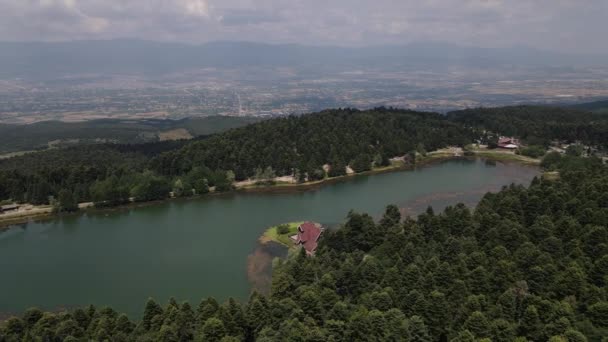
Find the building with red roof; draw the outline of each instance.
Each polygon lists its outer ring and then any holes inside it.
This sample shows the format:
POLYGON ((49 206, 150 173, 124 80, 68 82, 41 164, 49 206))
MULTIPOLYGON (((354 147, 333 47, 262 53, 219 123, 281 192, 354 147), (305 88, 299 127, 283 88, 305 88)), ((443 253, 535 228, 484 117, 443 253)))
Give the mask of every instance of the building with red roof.
POLYGON ((313 255, 318 245, 318 241, 324 229, 320 225, 313 222, 308 221, 303 223, 298 227, 298 231, 297 235, 293 237, 295 243, 301 245, 306 251, 307 255, 313 255))
POLYGON ((518 148, 520 144, 518 139, 511 137, 500 137, 498 141, 498 147, 508 149, 516 149, 518 148))

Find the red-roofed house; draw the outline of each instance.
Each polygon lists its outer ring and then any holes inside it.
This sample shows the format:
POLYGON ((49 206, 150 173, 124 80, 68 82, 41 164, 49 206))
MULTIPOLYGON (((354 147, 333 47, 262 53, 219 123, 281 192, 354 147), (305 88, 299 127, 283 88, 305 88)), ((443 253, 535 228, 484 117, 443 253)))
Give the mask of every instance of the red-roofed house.
POLYGON ((309 221, 308 221, 301 224, 298 228, 298 234, 294 238, 295 243, 302 245, 308 255, 313 255, 318 245, 318 240, 322 233, 323 229, 320 225, 309 221))
POLYGON ((510 149, 514 149, 518 148, 520 143, 518 139, 510 137, 500 137, 498 141, 498 147, 503 148, 510 149))

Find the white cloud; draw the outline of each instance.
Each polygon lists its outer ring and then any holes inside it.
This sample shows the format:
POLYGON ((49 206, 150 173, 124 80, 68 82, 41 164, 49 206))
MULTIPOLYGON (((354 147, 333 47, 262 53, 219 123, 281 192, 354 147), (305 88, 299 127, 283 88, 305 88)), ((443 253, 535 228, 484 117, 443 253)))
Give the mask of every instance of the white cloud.
POLYGON ((208 17, 209 13, 208 3, 204 0, 180 0, 176 2, 183 7, 188 15, 191 15, 201 17, 208 17))
POLYGON ((599 44, 608 30, 608 0, 345 0, 0 0, 0 40, 50 40, 132 38, 174 40, 197 43, 216 40, 245 40, 315 44, 366 45, 373 44, 400 44, 414 41, 437 40, 484 46, 528 45, 559 50, 583 50, 608 52, 608 44, 599 44))

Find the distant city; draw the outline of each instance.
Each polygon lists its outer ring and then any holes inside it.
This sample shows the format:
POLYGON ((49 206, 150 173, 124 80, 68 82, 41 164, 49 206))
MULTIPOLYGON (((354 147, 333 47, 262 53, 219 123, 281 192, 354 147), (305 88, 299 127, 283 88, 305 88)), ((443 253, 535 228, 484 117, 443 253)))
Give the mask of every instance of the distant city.
MULTIPOLYGON (((528 59, 505 61, 493 55, 477 62, 474 57, 460 56, 461 60, 424 61, 424 56, 386 58, 371 56, 364 60, 340 62, 349 51, 326 52, 328 62, 323 66, 324 52, 319 52, 305 62, 299 61, 284 63, 248 63, 247 54, 260 53, 248 46, 237 46, 242 50, 243 59, 224 64, 212 60, 197 64, 191 63, 181 68, 171 64, 171 69, 158 73, 155 59, 150 61, 150 70, 138 71, 132 64, 118 70, 88 65, 63 71, 64 62, 48 69, 62 71, 48 75, 36 72, 37 63, 29 61, 20 73, 0 72, 0 123, 30 123, 47 120, 78 121, 105 118, 136 119, 146 118, 167 119, 216 115, 265 117, 304 113, 339 107, 368 108, 382 106, 441 112, 481 106, 486 107, 523 104, 564 104, 590 101, 608 98, 608 66, 600 66, 596 63, 578 64, 572 62, 554 63, 550 67, 527 63, 528 59), (380 60, 386 63, 369 63, 380 60)), ((266 60, 276 55, 297 54, 279 46, 263 46, 264 54, 257 60, 266 60)), ((19 61, 9 60, 3 64, 7 71, 11 63, 17 66, 19 61)), ((186 51, 184 55, 191 57, 198 53, 186 51)), ((159 55, 154 50, 147 55, 159 55)), ((366 50, 358 53, 372 53, 366 50)))

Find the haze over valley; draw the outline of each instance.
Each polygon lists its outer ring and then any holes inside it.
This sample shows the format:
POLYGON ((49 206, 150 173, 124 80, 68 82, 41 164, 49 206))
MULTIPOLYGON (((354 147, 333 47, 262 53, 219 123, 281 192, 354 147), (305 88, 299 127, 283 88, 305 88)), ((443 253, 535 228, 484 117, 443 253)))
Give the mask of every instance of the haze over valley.
POLYGON ((415 43, 398 46, 376 46, 360 48, 231 42, 220 42, 197 45, 131 40, 111 40, 52 43, 0 43, 0 123, 29 123, 47 120, 78 121, 106 118, 123 119, 178 119, 195 116, 225 115, 238 116, 277 116, 306 113, 328 108, 347 107, 364 109, 382 106, 441 112, 472 107, 523 104, 565 104, 591 101, 608 98, 608 59, 596 54, 550 52, 526 47, 504 48, 476 48, 444 43, 415 43))

